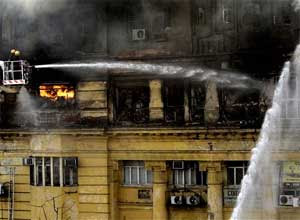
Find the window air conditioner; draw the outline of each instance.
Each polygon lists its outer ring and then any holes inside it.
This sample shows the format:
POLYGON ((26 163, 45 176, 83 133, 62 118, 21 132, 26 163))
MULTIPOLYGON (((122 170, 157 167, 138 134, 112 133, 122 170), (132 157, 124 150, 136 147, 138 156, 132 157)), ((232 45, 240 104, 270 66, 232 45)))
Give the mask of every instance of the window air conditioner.
POLYGON ((183 197, 181 196, 171 196, 171 205, 182 205, 183 203, 183 197))
POLYGON ((187 205, 196 206, 200 204, 200 197, 197 195, 193 195, 191 196, 187 196, 186 199, 186 203, 187 205))
POLYGON ((173 170, 180 169, 184 169, 184 161, 173 161, 172 168, 173 170))
POLYGON ((292 206, 293 204, 293 200, 294 196, 290 195, 280 195, 279 200, 279 204, 285 206, 292 206))
POLYGON ((133 29, 132 32, 132 40, 137 41, 145 40, 146 38, 146 33, 145 29, 133 29))
POLYGON ((34 165, 34 158, 30 157, 26 158, 23 158, 23 165, 28 166, 34 165))

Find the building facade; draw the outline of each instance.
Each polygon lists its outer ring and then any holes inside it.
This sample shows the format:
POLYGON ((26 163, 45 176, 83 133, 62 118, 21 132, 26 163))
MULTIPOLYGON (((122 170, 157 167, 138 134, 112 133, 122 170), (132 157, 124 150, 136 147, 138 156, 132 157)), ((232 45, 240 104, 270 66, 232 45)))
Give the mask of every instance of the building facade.
MULTIPOLYGON (((0 161, 0 219, 47 219, 176 220, 191 219, 226 220, 230 218, 240 187, 241 181, 246 172, 251 151, 257 140, 264 115, 270 103, 268 89, 272 90, 272 84, 263 91, 258 89, 227 88, 211 80, 199 81, 178 75, 168 76, 144 72, 138 68, 131 70, 119 68, 102 70, 96 69, 42 69, 34 68, 26 90, 16 86, 1 86, 0 161)), ((212 0, 120 1, 81 1, 77 0, 60 5, 33 10, 31 14, 7 3, 1 3, 1 51, 8 51, 12 48, 20 49, 23 57, 33 65, 80 60, 110 60, 126 62, 138 66, 142 63, 199 65, 223 71, 227 74, 239 70, 261 80, 272 80, 280 70, 283 63, 291 54, 297 41, 298 33, 297 15, 289 1, 212 0)), ((299 196, 297 177, 291 186, 285 176, 289 171, 285 167, 296 167, 300 157, 298 150, 275 155, 286 159, 278 164, 277 174, 280 180, 277 186, 278 191, 271 196, 278 197, 277 209, 271 214, 278 219, 297 219, 300 209, 287 202, 281 201, 279 195, 299 196)), ((262 210, 256 209, 259 220, 262 210)), ((293 114, 287 112, 285 118, 293 114)))

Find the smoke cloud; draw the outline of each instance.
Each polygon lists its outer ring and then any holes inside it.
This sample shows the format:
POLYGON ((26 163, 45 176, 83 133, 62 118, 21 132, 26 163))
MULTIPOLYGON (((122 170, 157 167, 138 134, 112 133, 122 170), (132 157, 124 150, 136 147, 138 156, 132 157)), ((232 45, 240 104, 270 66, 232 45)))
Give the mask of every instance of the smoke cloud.
POLYGON ((58 11, 64 7, 70 0, 2 0, 2 3, 6 9, 13 11, 18 11, 28 16, 34 17, 42 14, 51 12, 58 11))
POLYGON ((293 7, 294 7, 296 11, 300 9, 300 0, 294 0, 293 3, 293 7))

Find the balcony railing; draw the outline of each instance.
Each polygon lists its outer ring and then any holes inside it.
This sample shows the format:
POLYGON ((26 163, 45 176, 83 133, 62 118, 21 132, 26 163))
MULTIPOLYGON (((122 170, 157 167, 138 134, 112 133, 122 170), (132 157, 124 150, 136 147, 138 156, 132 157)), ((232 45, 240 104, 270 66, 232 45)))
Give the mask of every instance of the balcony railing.
POLYGON ((168 106, 166 107, 165 108, 165 121, 168 123, 177 123, 184 122, 184 106, 168 106))

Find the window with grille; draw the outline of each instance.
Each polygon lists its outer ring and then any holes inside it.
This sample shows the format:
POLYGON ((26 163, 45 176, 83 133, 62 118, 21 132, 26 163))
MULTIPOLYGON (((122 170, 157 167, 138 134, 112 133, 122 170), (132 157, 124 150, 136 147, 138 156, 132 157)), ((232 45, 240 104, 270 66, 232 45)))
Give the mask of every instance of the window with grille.
POLYGON ((38 186, 74 186, 78 185, 78 162, 77 158, 72 158, 50 157, 33 157, 34 164, 30 166, 30 181, 31 185, 38 186))
POLYGON ((199 169, 198 162, 192 162, 194 161, 188 162, 190 161, 184 161, 184 168, 182 169, 173 169, 173 184, 177 186, 184 186, 189 185, 187 186, 200 185, 207 185, 207 172, 201 171, 199 171, 199 169))
POLYGON ((142 185, 151 185, 152 183, 152 171, 150 170, 146 170, 143 161, 124 161, 124 165, 123 168, 124 172, 123 176, 123 181, 124 185, 137 185, 135 186, 142 185))

